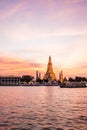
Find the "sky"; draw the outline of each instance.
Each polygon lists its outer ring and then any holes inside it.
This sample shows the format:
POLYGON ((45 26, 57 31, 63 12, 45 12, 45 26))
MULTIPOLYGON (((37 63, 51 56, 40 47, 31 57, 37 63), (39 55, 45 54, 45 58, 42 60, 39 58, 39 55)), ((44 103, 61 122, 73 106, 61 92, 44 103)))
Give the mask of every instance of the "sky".
POLYGON ((0 75, 15 75, 19 76, 27 74, 35 76, 36 70, 37 70, 41 73, 42 77, 45 73, 47 68, 48 59, 49 55, 51 56, 53 65, 53 69, 56 75, 57 78, 61 69, 64 73, 64 77, 87 76, 87 0, 0 0, 0 75))

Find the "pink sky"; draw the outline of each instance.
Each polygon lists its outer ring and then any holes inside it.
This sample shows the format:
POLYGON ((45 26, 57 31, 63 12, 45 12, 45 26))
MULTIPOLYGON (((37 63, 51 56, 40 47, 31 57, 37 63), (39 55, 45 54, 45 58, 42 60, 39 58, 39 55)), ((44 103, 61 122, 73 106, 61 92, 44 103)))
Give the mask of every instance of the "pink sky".
POLYGON ((0 0, 0 75, 14 75, 31 74, 35 76, 35 71, 38 70, 42 73, 42 77, 46 71, 48 60, 49 55, 51 55, 54 69, 54 73, 55 71, 57 78, 59 73, 62 69, 64 72, 64 76, 68 77, 71 76, 86 76, 87 70, 87 59, 86 61, 87 53, 87 1, 85 0, 31 0, 0 0))

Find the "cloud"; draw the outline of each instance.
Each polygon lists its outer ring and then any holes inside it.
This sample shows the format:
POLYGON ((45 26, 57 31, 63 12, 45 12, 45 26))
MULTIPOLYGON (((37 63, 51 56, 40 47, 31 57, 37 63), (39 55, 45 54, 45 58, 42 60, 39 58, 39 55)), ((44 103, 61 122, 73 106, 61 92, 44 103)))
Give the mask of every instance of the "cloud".
MULTIPOLYGON (((41 72, 42 78, 45 73, 47 68, 47 63, 45 64, 41 64, 33 61, 29 61, 21 59, 5 57, 0 57, 0 75, 17 75, 21 76, 22 75, 27 74, 35 76, 36 70, 40 70, 38 71, 41 72)), ((59 73, 62 69, 64 73, 64 77, 69 77, 82 76, 86 76, 87 72, 87 63, 86 61, 84 62, 79 61, 78 63, 73 66, 63 66, 58 64, 56 67, 53 61, 52 64, 53 62, 53 69, 58 79, 59 73)))
POLYGON ((4 20, 11 17, 15 14, 20 13, 22 9, 23 10, 26 6, 25 7, 25 2, 24 1, 18 2, 13 2, 12 4, 8 1, 7 3, 6 1, 0 4, 5 8, 1 10, 0 11, 0 19, 3 20, 4 20))
POLYGON ((65 78, 66 77, 73 77, 78 76, 87 77, 87 62, 83 63, 81 63, 76 66, 69 68, 63 68, 65 78))
POLYGON ((84 2, 87 0, 65 0, 66 2, 70 4, 70 3, 73 4, 84 2))
POLYGON ((46 58, 49 54, 53 54, 56 61, 55 63, 58 67, 58 69, 60 65, 63 68, 67 68, 63 70, 68 73, 65 74, 69 75, 74 73, 77 69, 79 74, 79 72, 78 67, 80 70, 81 75, 86 72, 82 68, 83 72, 82 74, 82 72, 80 68, 83 62, 84 63, 85 63, 87 55, 87 26, 86 22, 87 20, 87 16, 85 15, 87 11, 87 6, 86 8, 85 0, 38 0, 34 1, 28 0, 13 0, 15 1, 7 0, 2 0, 2 3, 0 0, 0 52, 3 52, 2 57, 0 57, 0 64, 1 72, 3 75, 6 71, 6 75, 10 73, 14 74, 18 73, 19 74, 31 72, 34 74, 35 69, 38 69, 43 71, 41 72, 45 72, 46 66, 43 64, 46 63, 46 58), (33 59, 33 61, 24 61, 26 60, 7 58, 3 56, 7 53, 13 56, 14 57, 15 56, 29 59, 29 57, 33 59), (41 66, 38 65, 36 59, 38 59, 39 63, 43 63, 42 64, 41 66))
MULTIPOLYGON (((8 39, 10 40, 9 44, 12 40, 13 42, 16 41, 21 41, 23 42, 24 40, 28 41, 26 40, 31 40, 45 38, 55 37, 62 36, 62 37, 65 36, 80 36, 87 35, 87 28, 85 24, 83 27, 84 28, 67 27, 62 27, 58 29, 57 28, 52 31, 52 29, 49 30, 45 28, 44 29, 42 28, 38 28, 30 27, 30 25, 26 24, 18 23, 20 24, 14 24, 14 26, 12 25, 1 27, 0 33, 2 37, 1 36, 1 40, 3 36, 4 37, 8 40, 8 39)), ((4 39, 3 40, 4 42, 4 39)))
POLYGON ((75 2, 79 2, 79 0, 74 0, 70 1, 68 0, 58 1, 58 2, 55 0, 48 1, 36 0, 38 1, 34 3, 34 2, 25 1, 21 0, 22 1, 15 2, 11 5, 9 7, 9 1, 7 4, 8 8, 5 9, 1 11, 0 16, 0 18, 5 20, 7 18, 12 17, 10 22, 9 23, 5 23, 2 27, 1 25, 1 37, 3 33, 3 36, 9 39, 22 40, 27 40, 35 38, 41 38, 59 36, 68 36, 83 35, 87 34, 87 29, 85 28, 79 28, 81 27, 85 24, 85 20, 84 22, 82 22, 83 18, 81 19, 81 16, 84 15, 85 13, 84 8, 82 11, 84 11, 84 14, 83 13, 80 17, 81 11, 81 7, 80 9, 78 6, 75 7, 68 5, 68 2, 70 3, 75 2), (76 17, 77 19, 79 15, 81 20, 77 21, 76 17), (21 18, 21 14, 23 14, 22 16, 21 18), (78 21, 78 24, 76 24, 77 22, 78 21), (43 10, 42 8, 43 6, 43 10))
POLYGON ((36 69, 40 68, 38 69, 42 68, 41 64, 38 63, 33 61, 29 61, 20 59, 13 58, 15 59, 11 58, 5 57, 0 57, 0 75, 13 75, 11 74, 16 75, 29 74, 33 74, 33 76, 36 70, 36 69))

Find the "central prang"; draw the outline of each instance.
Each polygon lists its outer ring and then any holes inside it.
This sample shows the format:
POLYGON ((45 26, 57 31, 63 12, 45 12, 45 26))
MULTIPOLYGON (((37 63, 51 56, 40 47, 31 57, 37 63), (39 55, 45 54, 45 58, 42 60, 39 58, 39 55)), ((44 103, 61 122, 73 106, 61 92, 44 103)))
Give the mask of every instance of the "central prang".
POLYGON ((51 80, 49 81, 57 80, 57 79, 54 72, 53 73, 53 68, 51 58, 51 56, 49 56, 48 66, 47 67, 47 71, 43 78, 43 80, 51 80))

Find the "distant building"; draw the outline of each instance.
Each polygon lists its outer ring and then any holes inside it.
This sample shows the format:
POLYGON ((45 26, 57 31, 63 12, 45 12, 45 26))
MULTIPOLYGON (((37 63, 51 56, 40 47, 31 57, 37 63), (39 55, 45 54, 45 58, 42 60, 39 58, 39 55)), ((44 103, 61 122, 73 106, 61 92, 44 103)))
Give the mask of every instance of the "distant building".
POLYGON ((51 56, 49 56, 48 66, 47 67, 47 71, 44 76, 43 79, 44 80, 49 80, 50 81, 57 80, 57 79, 54 72, 53 73, 53 68, 51 58, 51 56))
POLYGON ((19 85, 20 83, 21 77, 11 76, 0 76, 0 85, 3 86, 7 85, 6 86, 8 85, 9 86, 19 85))
POLYGON ((41 80, 41 72, 40 74, 37 70, 36 72, 36 81, 41 80))
POLYGON ((41 79, 41 73, 39 73, 39 77, 37 78, 41 79))
POLYGON ((38 80, 39 74, 38 76, 38 71, 36 71, 36 81, 38 80))
POLYGON ((62 70, 59 74, 59 80, 62 84, 63 82, 63 72, 62 70))

